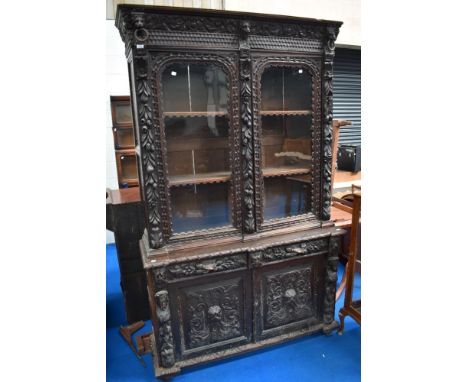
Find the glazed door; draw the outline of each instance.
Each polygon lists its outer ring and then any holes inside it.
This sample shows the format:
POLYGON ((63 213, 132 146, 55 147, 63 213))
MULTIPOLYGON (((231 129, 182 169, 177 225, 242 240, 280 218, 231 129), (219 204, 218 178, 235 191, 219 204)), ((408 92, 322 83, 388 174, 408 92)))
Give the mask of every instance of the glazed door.
POLYGON ((171 224, 171 234, 175 239, 205 233, 235 230, 240 224, 240 210, 238 194, 239 164, 235 159, 239 154, 239 134, 237 82, 236 73, 237 63, 235 56, 201 55, 172 55, 160 58, 161 64, 159 68, 160 80, 158 91, 161 104, 160 113, 161 129, 164 137, 166 170, 168 187, 168 202, 167 210, 171 224))
POLYGON ((254 60, 254 95, 256 99, 254 110, 254 125, 257 141, 256 148, 258 152, 257 175, 260 179, 258 193, 259 207, 262 211, 261 223, 265 227, 280 222, 311 218, 316 214, 318 205, 316 197, 320 182, 320 141, 321 137, 320 126, 320 80, 317 63, 310 59, 272 58, 265 57, 254 60))

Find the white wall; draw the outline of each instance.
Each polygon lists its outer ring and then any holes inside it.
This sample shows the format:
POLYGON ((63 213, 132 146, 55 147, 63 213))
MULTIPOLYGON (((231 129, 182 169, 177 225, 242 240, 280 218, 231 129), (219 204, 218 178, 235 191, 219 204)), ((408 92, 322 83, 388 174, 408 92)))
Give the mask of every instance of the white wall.
POLYGON ((247 0, 225 0, 225 10, 285 15, 342 21, 344 22, 339 34, 336 42, 338 46, 361 46, 361 32, 360 28, 361 22, 361 0, 263 0, 259 1, 247 0))
MULTIPOLYGON (((114 25, 115 20, 106 20, 106 32, 107 36, 106 51, 106 86, 105 103, 107 117, 106 122, 106 187, 113 189, 118 189, 118 182, 112 129, 112 123, 110 103, 110 95, 130 95, 127 64, 124 45, 117 29, 114 25)), ((114 242, 114 237, 112 232, 106 230, 106 243, 114 242)))

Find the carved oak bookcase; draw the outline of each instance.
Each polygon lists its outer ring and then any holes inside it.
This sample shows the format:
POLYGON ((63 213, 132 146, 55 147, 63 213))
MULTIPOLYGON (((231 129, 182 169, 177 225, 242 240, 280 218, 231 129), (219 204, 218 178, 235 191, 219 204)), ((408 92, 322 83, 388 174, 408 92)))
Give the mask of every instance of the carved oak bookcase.
POLYGON ((139 181, 145 214, 145 230, 140 246, 147 279, 153 327, 153 359, 157 377, 170 377, 184 367, 230 356, 320 331, 329 334, 339 326, 334 319, 336 275, 340 237, 344 232, 330 222, 331 185, 332 95, 334 44, 341 22, 268 15, 162 7, 118 5, 116 25, 124 42, 128 62, 139 181))

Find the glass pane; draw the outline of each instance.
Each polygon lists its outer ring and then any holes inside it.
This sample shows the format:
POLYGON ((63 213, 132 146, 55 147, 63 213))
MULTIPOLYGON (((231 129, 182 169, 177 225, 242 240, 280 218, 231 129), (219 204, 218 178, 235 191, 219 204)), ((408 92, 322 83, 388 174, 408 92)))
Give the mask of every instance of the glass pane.
POLYGON ((206 64, 187 63, 171 65, 163 72, 162 93, 164 108, 164 125, 167 147, 167 156, 169 183, 171 190, 172 219, 174 233, 231 225, 231 218, 229 192, 231 173, 230 169, 228 103, 228 84, 226 72, 214 65, 206 64))
POLYGON ((229 197, 228 186, 227 182, 217 184, 204 184, 180 186, 171 188, 172 224, 174 232, 183 232, 217 227, 230 225, 231 219, 231 215, 228 201, 229 197))
POLYGON ((117 129, 115 133, 117 147, 122 148, 128 147, 132 147, 134 146, 134 142, 133 129, 127 128, 123 129, 117 129))
POLYGON ((115 113, 116 123, 120 124, 131 123, 132 123, 132 119, 131 110, 130 104, 115 104, 115 113))
POLYGON ((311 210, 311 198, 310 175, 298 175, 296 176, 283 176, 264 179, 265 192, 264 197, 264 220, 278 218, 283 218, 306 213, 311 210))
POLYGON ((135 179, 138 177, 137 174, 137 170, 136 157, 133 155, 126 155, 120 157, 121 166, 122 174, 122 178, 126 180, 131 179, 135 179))
POLYGON ((310 75, 306 70, 299 68, 267 68, 262 76, 261 91, 262 107, 260 111, 262 124, 262 170, 264 178, 264 219, 282 218, 310 212, 311 154, 312 97, 311 88, 312 84, 310 75))

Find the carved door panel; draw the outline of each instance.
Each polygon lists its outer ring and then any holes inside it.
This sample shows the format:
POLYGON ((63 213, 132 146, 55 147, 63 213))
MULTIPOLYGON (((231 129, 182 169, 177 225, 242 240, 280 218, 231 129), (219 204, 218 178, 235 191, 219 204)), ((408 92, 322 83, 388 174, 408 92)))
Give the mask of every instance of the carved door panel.
POLYGON ((183 359, 190 358, 228 348, 249 342, 251 338, 251 318, 250 283, 246 272, 237 272, 222 276, 208 276, 176 285, 173 292, 176 297, 174 303, 174 308, 177 312, 178 321, 175 336, 177 359, 183 359))
POLYGON ((324 255, 319 255, 306 259, 292 260, 287 263, 278 264, 255 269, 254 275, 254 329, 256 340, 263 339, 292 332, 296 330, 306 329, 321 323, 323 315, 324 265, 324 255))

